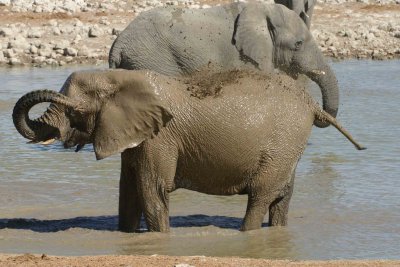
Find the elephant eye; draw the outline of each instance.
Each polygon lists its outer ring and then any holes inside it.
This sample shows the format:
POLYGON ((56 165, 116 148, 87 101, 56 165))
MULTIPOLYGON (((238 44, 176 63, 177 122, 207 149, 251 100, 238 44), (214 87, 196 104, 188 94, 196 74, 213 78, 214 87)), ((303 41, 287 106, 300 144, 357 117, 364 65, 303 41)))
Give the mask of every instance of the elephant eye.
POLYGON ((300 49, 301 48, 303 44, 303 40, 300 40, 296 42, 295 45, 295 49, 296 51, 300 49))

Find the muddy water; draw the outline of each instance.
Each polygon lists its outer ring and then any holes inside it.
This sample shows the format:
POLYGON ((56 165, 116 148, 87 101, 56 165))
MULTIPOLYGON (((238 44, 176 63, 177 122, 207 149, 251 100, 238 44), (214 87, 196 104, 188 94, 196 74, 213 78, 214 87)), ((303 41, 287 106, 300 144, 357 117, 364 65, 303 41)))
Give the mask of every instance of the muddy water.
POLYGON ((340 120, 368 150, 356 151, 334 128, 314 129, 306 151, 299 164, 289 215, 289 226, 280 228, 269 228, 243 233, 238 231, 246 204, 246 196, 223 197, 211 196, 184 190, 173 192, 171 199, 171 234, 148 233, 128 234, 116 232, 119 166, 119 157, 115 156, 101 161, 96 161, 90 147, 78 153, 62 149, 59 144, 49 146, 29 145, 14 129, 11 118, 12 108, 17 99, 24 93, 32 89, 49 88, 58 89, 73 68, 43 69, 0 69, 0 253, 19 253, 28 252, 64 255, 103 254, 144 254, 199 255, 300 259, 379 258, 400 259, 400 147, 399 143, 400 129, 399 111, 400 93, 400 61, 346 61, 333 64, 341 87, 340 120))

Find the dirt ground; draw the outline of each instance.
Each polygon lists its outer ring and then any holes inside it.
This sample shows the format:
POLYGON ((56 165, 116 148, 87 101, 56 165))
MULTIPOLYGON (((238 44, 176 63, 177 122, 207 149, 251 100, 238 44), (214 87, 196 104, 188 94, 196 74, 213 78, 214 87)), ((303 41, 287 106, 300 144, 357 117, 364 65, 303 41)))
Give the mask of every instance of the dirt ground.
POLYGON ((23 255, 0 255, 0 265, 3 266, 90 266, 130 266, 141 267, 164 266, 189 267, 193 266, 200 267, 206 267, 233 266, 242 267, 249 266, 256 267, 261 266, 266 267, 270 266, 283 267, 290 266, 331 267, 342 266, 367 267, 400 266, 400 261, 376 260, 358 260, 350 261, 346 260, 328 261, 300 261, 278 260, 255 259, 237 258, 223 258, 199 256, 163 256, 159 255, 145 256, 119 256, 115 255, 95 256, 67 257, 40 255, 25 254, 23 255))

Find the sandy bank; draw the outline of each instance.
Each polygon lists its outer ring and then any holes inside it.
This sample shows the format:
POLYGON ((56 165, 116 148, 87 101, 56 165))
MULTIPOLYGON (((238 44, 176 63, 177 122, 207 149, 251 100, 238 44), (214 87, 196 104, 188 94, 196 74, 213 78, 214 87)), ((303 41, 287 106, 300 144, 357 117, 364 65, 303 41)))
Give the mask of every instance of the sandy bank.
POLYGON ((257 259, 235 258, 223 258, 199 256, 162 256, 158 255, 150 256, 126 256, 118 255, 96 256, 68 257, 26 254, 22 255, 6 255, 0 255, 0 265, 3 266, 90 266, 132 266, 139 267, 144 266, 148 267, 155 266, 164 266, 189 267, 193 266, 200 267, 232 266, 243 267, 248 266, 257 267, 278 266, 276 267, 291 266, 315 266, 331 267, 342 266, 367 267, 400 266, 400 261, 376 260, 357 260, 351 261, 347 260, 327 261, 300 261, 278 260, 257 259))

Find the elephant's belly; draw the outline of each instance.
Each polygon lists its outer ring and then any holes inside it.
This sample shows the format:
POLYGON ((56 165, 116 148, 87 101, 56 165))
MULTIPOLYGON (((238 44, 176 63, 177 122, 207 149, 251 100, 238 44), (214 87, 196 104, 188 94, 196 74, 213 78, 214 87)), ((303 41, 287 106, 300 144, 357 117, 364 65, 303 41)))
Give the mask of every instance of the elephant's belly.
MULTIPOLYGON (((255 167, 245 159, 241 159, 238 155, 232 155, 232 158, 224 158, 216 157, 209 161, 203 161, 200 159, 190 162, 182 162, 178 163, 175 179, 175 188, 183 188, 208 194, 221 195, 230 195, 243 193, 245 191, 250 180, 252 171, 255 167)), ((254 159, 250 162, 256 162, 254 159)))

